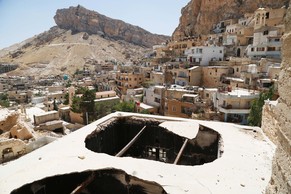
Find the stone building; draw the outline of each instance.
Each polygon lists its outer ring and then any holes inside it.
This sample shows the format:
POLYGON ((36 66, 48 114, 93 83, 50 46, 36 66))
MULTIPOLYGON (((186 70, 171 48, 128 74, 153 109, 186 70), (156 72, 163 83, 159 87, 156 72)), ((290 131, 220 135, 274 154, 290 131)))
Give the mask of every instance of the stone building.
POLYGON ((283 36, 282 57, 282 69, 279 76, 279 82, 278 89, 280 97, 277 103, 273 104, 268 104, 264 107, 262 123, 262 128, 268 135, 277 145, 275 156, 273 160, 272 176, 266 191, 267 194, 287 194, 291 193, 291 149, 291 132, 290 128, 291 124, 291 97, 290 92, 291 74, 290 70, 291 50, 291 11, 289 7, 285 20, 285 35, 283 36))
POLYGON ((136 72, 132 71, 134 72, 118 72, 116 77, 116 81, 117 87, 121 92, 122 94, 126 94, 127 89, 132 89, 140 87, 143 82, 144 78, 143 74, 136 72))

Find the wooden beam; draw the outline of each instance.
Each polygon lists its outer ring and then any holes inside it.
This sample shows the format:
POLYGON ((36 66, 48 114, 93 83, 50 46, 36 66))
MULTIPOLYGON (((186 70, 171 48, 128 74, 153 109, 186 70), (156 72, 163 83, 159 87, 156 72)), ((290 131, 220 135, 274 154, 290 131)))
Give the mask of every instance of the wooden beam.
POLYGON ((72 194, 78 194, 82 192, 95 178, 95 173, 93 172, 89 177, 78 186, 70 193, 72 194))
POLYGON ((177 164, 178 163, 183 152, 187 144, 188 140, 189 139, 186 139, 183 144, 174 162, 174 164, 177 164))
POLYGON ((140 136, 145 129, 146 127, 145 125, 139 132, 126 146, 119 152, 114 156, 119 157, 121 157, 134 143, 140 136))
MULTIPOLYGON (((85 189, 95 178, 95 173, 92 173, 89 177, 78 186, 70 193, 73 194, 77 194, 81 193, 81 191, 85 189)), ((122 149, 119 153, 114 156, 119 157, 121 157, 133 144, 140 136, 145 129, 146 127, 145 125, 134 138, 122 149)))

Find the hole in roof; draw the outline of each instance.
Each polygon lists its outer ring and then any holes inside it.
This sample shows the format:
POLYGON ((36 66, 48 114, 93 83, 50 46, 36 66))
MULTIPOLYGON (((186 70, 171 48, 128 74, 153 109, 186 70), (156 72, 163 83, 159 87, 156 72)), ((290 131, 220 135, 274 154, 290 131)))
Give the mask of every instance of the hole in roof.
POLYGON ((58 193, 63 194, 63 193, 86 194, 100 193, 105 194, 152 194, 152 193, 159 194, 166 194, 162 186, 154 182, 143 180, 133 176, 129 175, 122 170, 112 169, 103 169, 105 170, 87 171, 78 173, 74 173, 54 176, 45 178, 25 185, 11 192, 11 194, 54 194, 58 193))
POLYGON ((199 129, 195 138, 191 139, 180 136, 173 132, 174 130, 169 130, 159 125, 164 122, 151 119, 132 117, 119 117, 108 121, 98 126, 96 130, 86 137, 85 142, 86 148, 97 153, 105 153, 113 156, 122 157, 131 157, 141 159, 155 160, 156 161, 180 165, 199 165, 211 162, 217 159, 219 151, 218 151, 220 139, 221 139, 219 133, 211 129, 201 125, 199 125, 199 129))

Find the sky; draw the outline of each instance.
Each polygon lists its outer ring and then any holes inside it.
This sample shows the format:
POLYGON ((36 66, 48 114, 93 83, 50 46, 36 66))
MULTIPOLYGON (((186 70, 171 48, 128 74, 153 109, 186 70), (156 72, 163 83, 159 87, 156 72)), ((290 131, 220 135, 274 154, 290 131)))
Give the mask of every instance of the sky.
POLYGON ((145 0, 141 1, 135 0, 0 0, 0 49, 7 47, 50 29, 52 27, 56 25, 53 18, 57 9, 67 8, 71 6, 81 5, 90 10, 93 10, 110 18, 119 19, 131 24, 136 25, 149 31, 158 34, 171 35, 178 25, 181 14, 181 8, 187 5, 190 0, 145 0))

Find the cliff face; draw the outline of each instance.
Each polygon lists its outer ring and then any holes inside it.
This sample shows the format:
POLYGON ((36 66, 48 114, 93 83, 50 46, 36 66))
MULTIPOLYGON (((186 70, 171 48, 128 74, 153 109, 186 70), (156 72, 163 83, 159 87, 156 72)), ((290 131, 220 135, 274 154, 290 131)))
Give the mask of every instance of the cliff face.
POLYGON ((61 9, 57 10, 54 20, 59 27, 63 29, 70 30, 74 32, 86 32, 90 34, 100 34, 113 39, 118 40, 122 40, 142 46, 149 47, 166 41, 169 37, 161 35, 156 35, 149 32, 139 27, 128 24, 120 20, 116 20, 105 16, 93 11, 88 10, 81 6, 71 7, 67 9, 61 9))
POLYGON ((279 194, 287 194, 291 193, 291 126, 291 66, 290 64, 291 58, 291 10, 289 6, 285 20, 285 25, 286 29, 283 41, 282 54, 283 58, 282 63, 282 69, 280 73, 279 82, 279 88, 278 88, 280 96, 278 100, 278 104, 271 109, 269 105, 265 105, 263 115, 262 128, 270 137, 277 145, 277 148, 273 162, 272 177, 266 192, 268 194, 278 193, 279 194))
POLYGON ((182 14, 179 25, 174 32, 172 36, 173 39, 176 40, 183 37, 188 36, 203 34, 207 34, 211 31, 212 26, 222 20, 234 18, 239 18, 245 14, 243 13, 250 13, 254 12, 257 8, 261 7, 265 7, 278 8, 288 4, 288 0, 233 0, 191 0, 181 11, 182 14))

